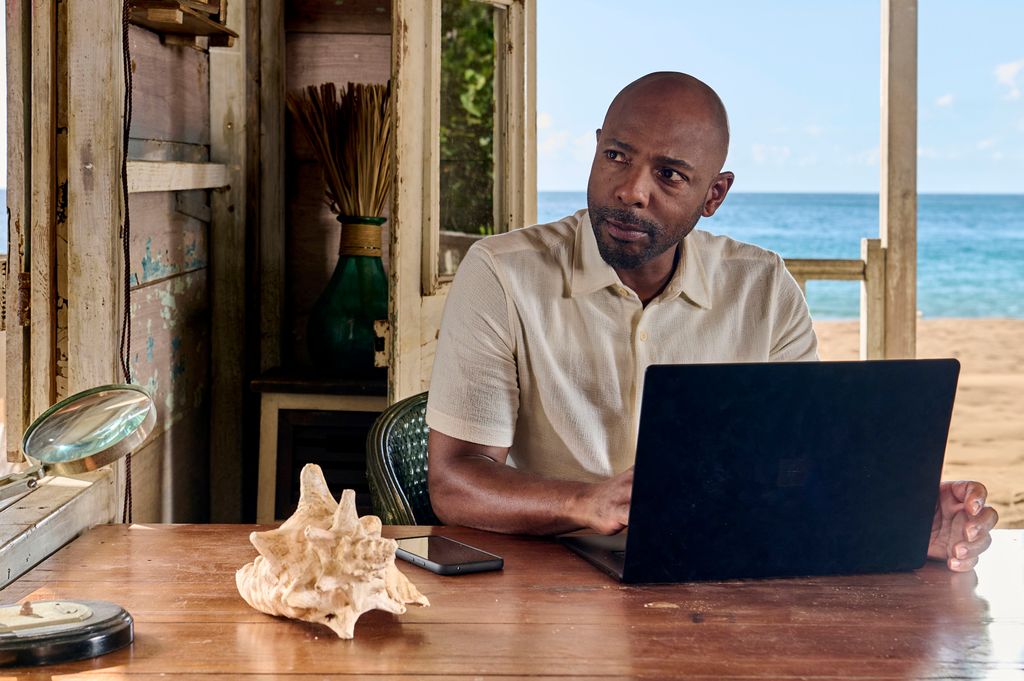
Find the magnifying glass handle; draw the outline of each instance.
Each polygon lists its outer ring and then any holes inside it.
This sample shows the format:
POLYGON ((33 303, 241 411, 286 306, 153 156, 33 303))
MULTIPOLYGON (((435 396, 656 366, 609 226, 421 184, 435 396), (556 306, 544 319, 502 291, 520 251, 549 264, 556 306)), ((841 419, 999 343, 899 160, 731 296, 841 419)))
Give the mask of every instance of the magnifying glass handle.
POLYGON ((41 466, 37 465, 22 472, 10 474, 4 478, 0 479, 0 500, 8 499, 28 492, 37 487, 39 481, 44 475, 41 466))

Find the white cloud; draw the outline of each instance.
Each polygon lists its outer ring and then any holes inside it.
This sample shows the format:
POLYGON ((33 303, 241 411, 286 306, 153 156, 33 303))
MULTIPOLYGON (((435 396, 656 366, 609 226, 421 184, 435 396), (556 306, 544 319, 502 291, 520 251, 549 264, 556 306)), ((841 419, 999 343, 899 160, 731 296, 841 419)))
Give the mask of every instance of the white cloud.
POLYGON ((824 127, 814 124, 812 124, 805 127, 804 130, 806 134, 812 137, 820 137, 824 132, 824 127))
POLYGON ((954 101, 954 96, 951 92, 941 96, 936 99, 935 105, 939 107, 948 107, 952 105, 954 101))
POLYGON ((751 146, 751 151, 754 162, 758 164, 767 164, 784 165, 791 155, 791 149, 787 146, 778 146, 756 143, 751 146))
POLYGON ((579 161, 591 162, 594 156, 596 144, 596 136, 592 133, 585 133, 573 139, 571 145, 573 158, 579 161))
POLYGON ((880 151, 878 146, 863 150, 854 153, 847 156, 847 161, 860 165, 875 166, 879 164, 880 151))
POLYGON ((1006 99, 1019 99, 1021 96, 1021 91, 1017 83, 1017 76, 1024 67, 1024 58, 1015 62, 1011 62, 997 65, 994 72, 997 80, 1000 84, 1006 85, 1009 89, 1006 99))
POLYGON ((538 130, 543 130, 551 127, 552 123, 552 118, 550 114, 546 112, 540 112, 537 117, 537 126, 538 130))
POLYGON ((818 161, 816 154, 808 154, 800 157, 797 161, 797 165, 801 167, 806 167, 813 166, 817 165, 818 161))
POLYGON ((933 160, 939 159, 954 160, 961 158, 961 153, 954 149, 940 149, 932 147, 919 147, 917 151, 917 156, 922 159, 933 160))
POLYGON ((976 146, 978 150, 983 150, 991 148, 995 145, 996 140, 992 138, 988 138, 979 141, 976 146))
POLYGON ((538 155, 544 157, 550 157, 555 155, 566 147, 569 139, 569 135, 568 131, 562 130, 553 130, 538 140, 538 155))
POLYGON ((997 161, 1001 160, 1005 157, 1004 153, 1000 151, 996 151, 991 154, 991 159, 997 161))

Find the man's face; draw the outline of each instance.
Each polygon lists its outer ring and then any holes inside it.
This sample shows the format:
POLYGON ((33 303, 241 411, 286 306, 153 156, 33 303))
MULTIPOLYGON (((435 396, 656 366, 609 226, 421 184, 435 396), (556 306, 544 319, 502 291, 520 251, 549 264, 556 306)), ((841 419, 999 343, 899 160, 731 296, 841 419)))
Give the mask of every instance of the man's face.
POLYGON ((731 174, 719 174, 725 155, 724 137, 716 127, 703 99, 694 93, 665 94, 656 91, 656 86, 630 93, 613 104, 597 137, 597 147, 588 184, 588 205, 591 221, 602 257, 616 269, 634 270, 656 260, 674 258, 674 247, 693 229, 700 217, 713 214, 731 184, 731 174), (730 175, 723 187, 722 175, 730 175))

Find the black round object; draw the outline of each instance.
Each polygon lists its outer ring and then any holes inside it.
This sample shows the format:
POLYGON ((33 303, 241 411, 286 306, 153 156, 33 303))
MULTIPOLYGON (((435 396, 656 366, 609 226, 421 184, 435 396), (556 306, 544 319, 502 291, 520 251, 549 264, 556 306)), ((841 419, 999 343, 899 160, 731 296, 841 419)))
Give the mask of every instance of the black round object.
POLYGON ((0 633, 0 667, 35 666, 68 662, 100 656, 131 644, 133 640, 133 620, 130 614, 118 605, 103 601, 84 601, 73 601, 89 607, 93 614, 84 621, 43 627, 33 631, 0 633))

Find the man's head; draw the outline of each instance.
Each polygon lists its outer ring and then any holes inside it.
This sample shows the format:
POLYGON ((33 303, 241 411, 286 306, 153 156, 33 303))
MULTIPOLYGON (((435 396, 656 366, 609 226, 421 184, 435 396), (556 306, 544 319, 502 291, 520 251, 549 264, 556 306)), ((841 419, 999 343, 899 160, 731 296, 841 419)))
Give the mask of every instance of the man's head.
POLYGON ((588 184, 588 209, 602 257, 617 270, 636 270, 651 262, 674 258, 675 246, 692 230, 701 216, 713 216, 732 184, 734 174, 721 171, 728 151, 729 131, 725 108, 716 93, 707 85, 689 75, 675 72, 651 73, 626 86, 613 100, 597 133, 597 147, 588 184))

